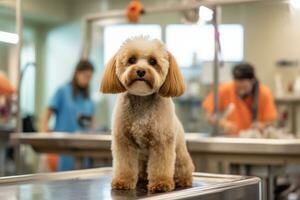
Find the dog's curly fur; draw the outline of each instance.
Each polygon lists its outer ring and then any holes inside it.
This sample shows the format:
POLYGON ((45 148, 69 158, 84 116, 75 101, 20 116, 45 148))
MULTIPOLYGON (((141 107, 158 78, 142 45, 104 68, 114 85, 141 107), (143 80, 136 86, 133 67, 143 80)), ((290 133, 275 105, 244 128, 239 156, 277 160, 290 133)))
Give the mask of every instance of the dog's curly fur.
POLYGON ((121 93, 118 98, 114 113, 112 129, 113 138, 112 145, 114 174, 112 184, 112 189, 134 189, 139 180, 148 181, 148 190, 152 192, 173 190, 175 186, 188 187, 192 185, 192 174, 194 167, 191 159, 188 153, 184 137, 184 130, 175 113, 174 105, 170 97, 179 96, 184 92, 184 82, 178 66, 173 56, 168 52, 163 44, 157 40, 153 40, 143 37, 136 37, 126 41, 117 53, 110 61, 107 65, 101 85, 101 91, 104 93, 121 93), (136 70, 141 70, 145 72, 144 76, 140 77, 136 70))

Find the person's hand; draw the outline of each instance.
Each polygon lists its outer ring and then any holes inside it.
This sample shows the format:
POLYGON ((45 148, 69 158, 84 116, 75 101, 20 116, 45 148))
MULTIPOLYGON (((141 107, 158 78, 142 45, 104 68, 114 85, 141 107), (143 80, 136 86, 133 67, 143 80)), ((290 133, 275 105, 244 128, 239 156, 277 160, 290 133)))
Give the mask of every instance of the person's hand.
POLYGON ((266 126, 264 123, 260 122, 254 122, 251 126, 251 128, 256 129, 262 132, 263 130, 266 126))
POLYGON ((46 133, 52 132, 53 131, 49 128, 48 123, 54 111, 52 110, 54 109, 48 108, 45 113, 43 117, 42 118, 40 125, 40 131, 46 133))
POLYGON ((225 133, 232 134, 237 132, 238 131, 238 127, 233 123, 225 119, 221 119, 223 120, 220 120, 220 125, 224 130, 225 133))
POLYGON ((40 131, 46 133, 52 132, 52 130, 47 126, 41 126, 40 131))

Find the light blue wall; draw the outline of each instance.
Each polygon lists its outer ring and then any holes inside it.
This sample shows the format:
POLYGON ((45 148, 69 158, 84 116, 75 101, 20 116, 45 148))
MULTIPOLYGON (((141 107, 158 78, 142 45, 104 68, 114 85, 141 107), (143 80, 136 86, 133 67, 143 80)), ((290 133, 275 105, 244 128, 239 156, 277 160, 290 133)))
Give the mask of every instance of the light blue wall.
POLYGON ((78 26, 78 23, 74 22, 75 23, 66 24, 53 29, 49 31, 47 35, 46 41, 45 64, 45 83, 44 87, 45 95, 45 103, 50 101, 49 100, 52 96, 57 88, 63 84, 67 83, 70 80, 73 73, 74 66, 76 65, 80 57, 81 37, 81 33, 80 26, 78 26))

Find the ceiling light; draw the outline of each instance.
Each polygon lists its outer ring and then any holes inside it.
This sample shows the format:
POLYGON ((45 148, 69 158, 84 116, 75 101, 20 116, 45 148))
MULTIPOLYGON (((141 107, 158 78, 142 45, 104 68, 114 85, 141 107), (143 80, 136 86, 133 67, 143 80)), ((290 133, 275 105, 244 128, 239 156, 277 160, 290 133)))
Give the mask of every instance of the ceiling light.
POLYGON ((213 10, 210 9, 204 6, 200 6, 199 10, 199 14, 200 20, 207 21, 211 21, 213 18, 213 10))
POLYGON ((2 42, 14 44, 18 43, 19 38, 17 34, 13 33, 6 32, 2 31, 0 31, 0 42, 2 42))
POLYGON ((299 9, 300 9, 300 0, 289 0, 290 5, 294 8, 299 9))

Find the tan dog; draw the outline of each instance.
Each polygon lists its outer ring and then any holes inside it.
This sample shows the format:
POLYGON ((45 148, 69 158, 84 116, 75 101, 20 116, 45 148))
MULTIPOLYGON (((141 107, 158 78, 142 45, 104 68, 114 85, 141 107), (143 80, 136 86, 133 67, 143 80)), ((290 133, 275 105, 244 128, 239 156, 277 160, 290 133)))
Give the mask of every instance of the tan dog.
POLYGON ((143 37, 136 37, 126 41, 121 47, 115 56, 109 62, 104 75, 101 86, 102 93, 121 93, 118 98, 114 113, 112 129, 113 139, 112 143, 113 163, 114 176, 112 182, 112 189, 135 189, 138 180, 149 180, 148 187, 149 192, 164 191, 170 191, 174 189, 175 185, 183 187, 187 187, 192 185, 192 174, 194 167, 186 147, 183 128, 176 115, 174 105, 170 97, 179 96, 184 92, 184 82, 178 66, 173 56, 168 52, 163 44, 158 40, 153 40, 143 37))

